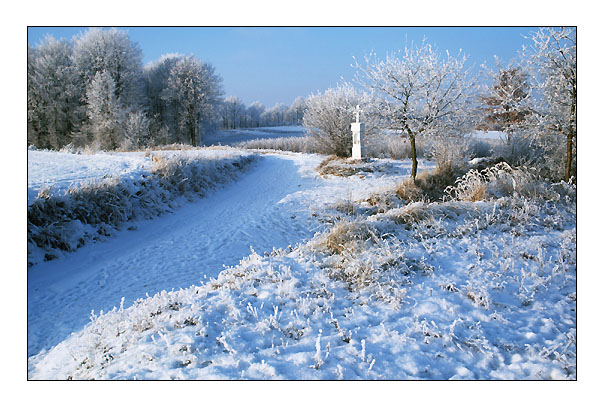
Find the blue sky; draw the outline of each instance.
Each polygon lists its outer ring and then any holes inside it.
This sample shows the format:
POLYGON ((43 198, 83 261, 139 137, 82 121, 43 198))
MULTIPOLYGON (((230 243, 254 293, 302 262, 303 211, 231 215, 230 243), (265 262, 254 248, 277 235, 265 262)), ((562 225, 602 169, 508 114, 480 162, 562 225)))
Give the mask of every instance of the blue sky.
MULTIPOLYGON (((497 55, 505 64, 510 59, 516 57, 523 44, 530 43, 524 38, 537 28, 523 27, 330 27, 200 27, 196 28, 174 27, 122 27, 143 50, 143 63, 152 61, 167 53, 178 53, 195 56, 215 66, 217 73, 222 76, 225 95, 237 95, 247 104, 257 100, 269 107, 279 102, 289 104, 298 96, 303 96, 335 86, 341 79, 350 80, 355 72, 351 66, 354 56, 360 59, 373 50, 380 57, 402 48, 407 41, 421 42, 424 36, 441 51, 455 53, 460 49, 469 57, 469 63, 478 67, 483 61, 493 65, 493 56, 497 55)), ((28 27, 28 42, 34 46, 48 33, 57 38, 68 38, 87 29, 84 27, 28 27)))

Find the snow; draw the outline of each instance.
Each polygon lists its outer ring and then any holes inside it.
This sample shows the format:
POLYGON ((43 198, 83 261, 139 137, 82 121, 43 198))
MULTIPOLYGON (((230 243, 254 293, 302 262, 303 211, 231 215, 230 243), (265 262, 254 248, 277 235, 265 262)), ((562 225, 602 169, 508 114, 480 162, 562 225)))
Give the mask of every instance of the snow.
MULTIPOLYGON (((243 178, 156 220, 136 222, 137 230, 121 232, 107 241, 87 246, 62 258, 30 267, 28 280, 28 379, 96 378, 107 379, 575 379, 576 299, 576 257, 575 200, 563 197, 540 201, 520 196, 475 202, 416 203, 380 212, 365 198, 395 186, 410 172, 410 161, 375 160, 375 167, 388 170, 361 173, 346 177, 320 177, 315 171, 323 156, 265 152, 243 178), (325 241, 340 224, 354 232, 338 251, 330 253, 325 241), (354 204, 354 214, 343 214, 334 208, 344 201, 354 204), (415 222, 398 223, 404 214, 415 222)), ((433 164, 422 162, 423 169, 433 164)))
MULTIPOLYGON (((108 310, 119 303, 122 296, 128 305, 142 296, 176 288, 185 288, 218 275, 225 265, 234 265, 253 248, 261 253, 309 239, 322 224, 312 213, 318 209, 352 197, 356 199, 371 191, 375 191, 395 185, 404 174, 409 174, 410 161, 397 162, 392 174, 370 175, 363 179, 319 178, 314 170, 324 157, 313 155, 291 154, 270 154, 261 156, 261 161, 236 182, 210 194, 197 202, 186 204, 177 211, 154 220, 133 223, 108 241, 86 246, 57 260, 39 263, 28 270, 28 356, 52 346, 87 323, 91 310, 108 310)), ((32 155, 30 159, 48 162, 56 180, 62 180, 64 186, 70 184, 69 176, 75 174, 86 180, 85 166, 71 166, 76 161, 57 152, 52 166, 52 152, 45 155, 32 155)), ((121 169, 119 160, 111 161, 112 155, 101 154, 92 156, 72 156, 92 162, 88 167, 95 169, 90 176, 99 176, 96 170, 104 167, 115 174, 121 169)), ((200 157, 223 157, 242 153, 236 149, 184 151, 189 155, 200 157)), ((139 159, 144 163, 151 160, 135 153, 118 156, 139 159)), ((178 154, 183 152, 156 152, 163 155, 178 154)), ((122 177, 133 177, 132 173, 122 171, 122 177)), ((35 173, 31 177, 45 178, 41 173, 35 173)), ((432 167, 429 162, 424 168, 432 167)))
MULTIPOLYGON (((160 155, 168 156, 180 154, 180 150, 166 151, 160 151, 151 153, 141 152, 101 152, 94 154, 77 154, 44 150, 28 150, 28 206, 34 201, 40 190, 46 187, 52 187, 53 194, 63 194, 69 187, 96 181, 110 176, 125 177, 135 180, 139 179, 143 175, 148 175, 153 167, 153 155, 160 155)), ((226 158, 241 154, 241 151, 228 149, 207 149, 203 150, 187 150, 187 155, 198 158, 226 158)))
POLYGON ((131 153, 101 153, 85 156, 69 153, 46 151, 28 150, 28 206, 36 198, 41 188, 53 185, 57 193, 63 192, 72 185, 76 185, 93 180, 97 180, 109 175, 127 176, 133 178, 137 178, 144 174, 148 174, 152 166, 151 158, 141 152, 131 153))

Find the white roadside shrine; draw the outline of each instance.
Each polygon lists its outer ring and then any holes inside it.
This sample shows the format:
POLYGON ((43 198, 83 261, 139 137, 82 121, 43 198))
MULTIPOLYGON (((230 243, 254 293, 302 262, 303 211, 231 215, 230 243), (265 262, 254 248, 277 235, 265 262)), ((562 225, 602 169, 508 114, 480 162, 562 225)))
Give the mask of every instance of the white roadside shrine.
POLYGON ((358 104, 354 112, 357 121, 351 124, 352 136, 353 140, 352 153, 352 159, 362 159, 364 155, 363 142, 363 137, 365 125, 364 123, 360 123, 360 114, 362 111, 358 104))

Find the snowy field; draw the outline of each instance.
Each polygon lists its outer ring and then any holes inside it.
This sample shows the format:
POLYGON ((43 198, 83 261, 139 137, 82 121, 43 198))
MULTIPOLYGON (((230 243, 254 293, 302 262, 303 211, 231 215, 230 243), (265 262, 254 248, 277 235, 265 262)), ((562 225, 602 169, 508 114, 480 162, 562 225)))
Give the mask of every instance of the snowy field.
MULTIPOLYGON (((32 266, 28 271, 28 378, 36 379, 574 379, 576 375, 576 239, 575 189, 564 185, 532 187, 530 195, 522 178, 512 180, 513 196, 499 196, 498 189, 512 176, 504 171, 484 201, 406 202, 381 199, 410 173, 410 161, 374 160, 371 171, 362 171, 346 177, 317 175, 316 169, 324 156, 266 152, 236 181, 155 220, 141 221, 103 242, 88 245, 58 259, 32 266)), ((432 168, 431 163, 421 162, 421 170, 432 168)), ((134 176, 141 167, 133 163, 134 176)), ((63 182, 70 177, 53 175, 63 182)))
MULTIPOLYGON (((139 152, 101 152, 94 154, 79 154, 42 150, 28 150, 28 206, 32 203, 42 189, 52 189, 51 194, 64 194, 69 187, 95 182, 111 176, 136 180, 140 179, 143 175, 148 176, 153 166, 153 155, 169 156, 179 154, 179 151, 167 151, 151 153, 139 152)), ((210 149, 187 151, 187 155, 192 158, 211 159, 233 158, 242 152, 228 149, 223 150, 210 149)))
POLYGON ((107 175, 114 175, 132 178, 138 178, 143 174, 148 174, 152 165, 151 157, 145 157, 144 152, 130 153, 100 153, 93 155, 83 156, 70 153, 28 150, 28 205, 32 203, 42 188, 51 186, 56 189, 55 193, 62 193, 70 186, 101 179, 107 175))
MULTIPOLYGON (((187 203, 172 213, 153 220, 130 223, 128 228, 106 241, 85 246, 56 260, 40 263, 28 270, 28 354, 32 355, 57 343, 86 324, 92 310, 108 310, 119 304, 122 296, 129 305, 138 298, 165 290, 185 288, 217 276, 225 265, 235 265, 250 252, 250 246, 261 253, 309 239, 322 225, 313 213, 342 200, 361 198, 366 193, 394 186, 409 170, 410 162, 394 162, 387 173, 369 173, 365 176, 346 179, 318 177, 314 170, 324 157, 314 155, 274 154, 264 155, 236 182, 220 188, 194 203, 187 203)), ((141 168, 149 169, 151 160, 138 153, 127 153, 116 155, 70 155, 47 152, 29 152, 30 167, 53 169, 53 174, 46 177, 42 172, 30 173, 29 186, 37 185, 51 177, 62 182, 52 192, 62 194, 61 188, 75 182, 101 176, 99 169, 106 169, 111 174, 126 178, 137 177, 141 168), (124 171, 124 163, 132 163, 133 172, 124 171), (77 174, 78 179, 68 180, 71 174, 77 174), (88 173, 81 169, 96 169, 88 173), (76 165, 78 160, 87 162, 76 165)), ((231 157, 243 152, 234 149, 222 150, 185 151, 196 157, 231 157)), ((431 168, 432 164, 422 162, 422 168, 431 168)), ((157 152, 163 155, 175 152, 157 152)))
POLYGON ((203 143, 205 146, 218 145, 229 145, 231 146, 246 141, 258 139, 269 139, 287 137, 297 137, 305 135, 305 128, 302 126, 293 125, 295 126, 278 126, 228 130, 224 130, 208 135, 204 138, 203 143))

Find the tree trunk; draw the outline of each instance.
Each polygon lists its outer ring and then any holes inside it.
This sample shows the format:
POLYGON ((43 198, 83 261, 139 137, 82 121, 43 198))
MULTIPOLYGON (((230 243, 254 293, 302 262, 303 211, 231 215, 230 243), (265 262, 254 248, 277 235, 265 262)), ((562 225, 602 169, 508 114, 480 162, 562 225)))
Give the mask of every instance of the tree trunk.
POLYGON ((573 153, 573 141, 575 134, 574 126, 575 122, 576 104, 576 94, 574 89, 573 98, 571 107, 570 118, 570 128, 567 137, 567 155, 565 173, 565 182, 569 182, 571 176, 573 153))
POLYGON ((573 137, 574 133, 571 129, 567 137, 567 155, 565 173, 565 182, 569 182, 569 181, 571 177, 572 157, 573 153, 573 137))
POLYGON ((192 124, 190 124, 190 137, 192 146, 196 146, 195 128, 196 127, 192 124))
POLYGON ((418 165, 416 153, 415 139, 415 135, 410 135, 411 154, 412 162, 412 170, 411 177, 415 184, 417 172, 417 163, 418 165))

